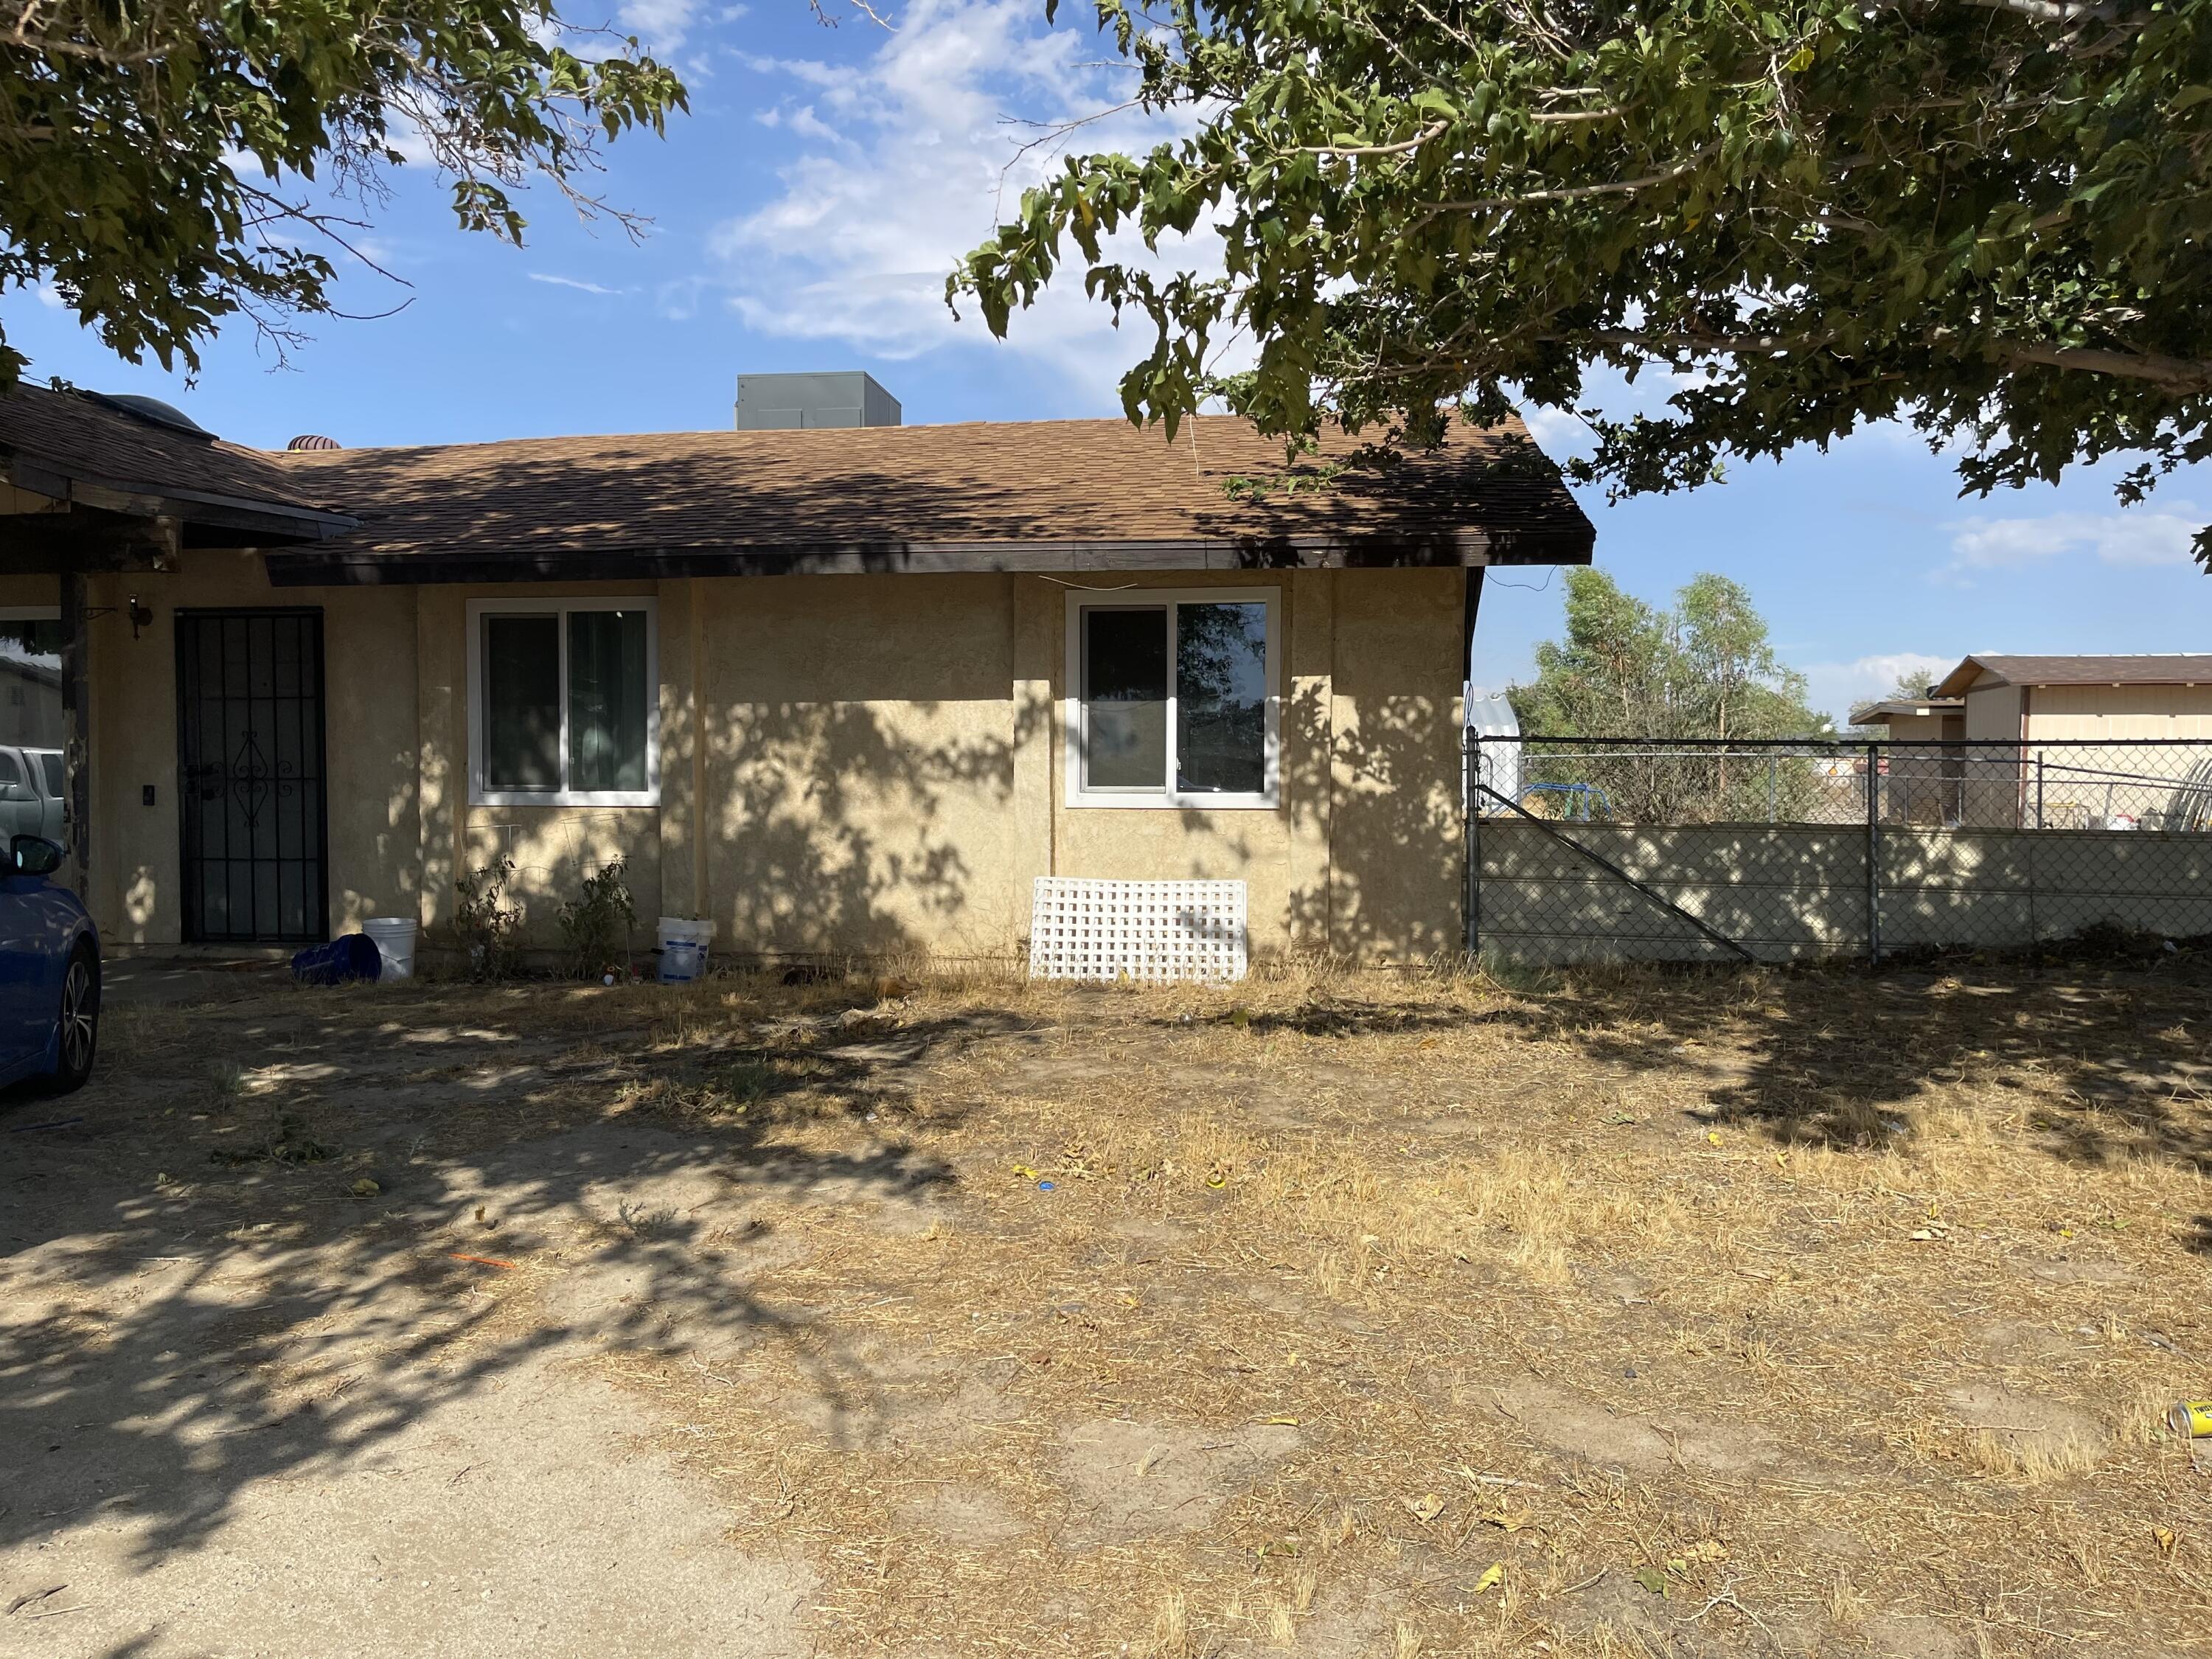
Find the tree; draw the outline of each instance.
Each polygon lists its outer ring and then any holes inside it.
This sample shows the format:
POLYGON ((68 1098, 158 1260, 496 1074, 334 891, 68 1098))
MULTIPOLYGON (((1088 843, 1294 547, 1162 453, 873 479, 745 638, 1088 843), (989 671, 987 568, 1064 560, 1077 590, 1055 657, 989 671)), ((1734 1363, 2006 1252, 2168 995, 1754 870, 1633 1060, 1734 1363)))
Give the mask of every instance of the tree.
MULTIPOLYGON (((660 131, 670 112, 689 107, 679 79, 626 39, 588 59, 566 45, 579 36, 542 0, 0 0, 0 293, 46 284, 123 358, 198 366, 198 346, 232 315, 243 314, 282 345, 294 337, 294 317, 333 311, 331 249, 357 222, 303 196, 311 182, 339 199, 378 201, 405 139, 417 140, 448 179, 459 225, 519 243, 526 228, 514 193, 534 175, 586 212, 607 211, 633 231, 636 223, 587 193, 600 142, 641 126, 660 131)), ((0 336, 0 392, 18 380, 27 361, 0 336)))
POLYGON ((1765 816, 1772 778, 1799 790, 1812 774, 1802 759, 1778 772, 1763 752, 1607 746, 1609 738, 1768 740, 1820 735, 1827 724, 1807 706, 1804 678, 1781 663, 1746 589, 1725 577, 1705 573, 1685 585, 1663 612, 1624 592, 1607 574, 1588 567, 1567 572, 1564 638, 1537 647, 1535 681, 1510 688, 1509 697, 1525 737, 1600 739, 1591 744, 1530 747, 1523 773, 1531 781, 1592 784, 1602 790, 1615 816, 1670 822, 1686 818, 1765 816))
MULTIPOLYGON (((1869 420, 1907 419, 1936 447, 1957 443, 1966 489, 2023 483, 2117 452, 2146 455, 2119 487, 2131 502, 2173 467, 2212 453, 2212 0, 1173 0, 1164 19, 1098 0, 1098 18, 1139 70, 1142 104, 1189 112, 1193 132, 1146 155, 1077 155, 954 273, 947 299, 973 296, 997 332, 1077 253, 1088 291, 1154 324, 1152 350, 1121 382, 1130 418, 1175 421, 1211 394, 1293 441, 1332 416, 1397 442, 1433 443, 1450 408, 1490 420, 1516 399, 1585 415, 1598 441, 1570 475, 1626 492, 1674 490, 1717 477, 1724 460, 1826 443, 1869 420), (1205 222, 1224 238, 1225 276, 1164 276, 1104 255, 1103 236, 1132 225, 1150 242, 1205 222), (1593 370, 1676 374, 1662 411, 1612 420, 1583 407, 1593 370), (1216 380, 1208 354, 1239 330, 1257 342, 1255 371, 1216 380)), ((2197 549, 2212 570, 2212 530, 2197 549)))

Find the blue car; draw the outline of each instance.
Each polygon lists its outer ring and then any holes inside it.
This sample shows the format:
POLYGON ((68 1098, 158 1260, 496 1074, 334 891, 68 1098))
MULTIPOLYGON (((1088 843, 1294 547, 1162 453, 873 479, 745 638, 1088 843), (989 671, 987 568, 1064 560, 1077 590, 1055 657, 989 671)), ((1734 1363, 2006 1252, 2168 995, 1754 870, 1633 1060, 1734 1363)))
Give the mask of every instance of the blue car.
POLYGON ((51 878, 66 858, 62 846, 37 836, 16 835, 9 842, 4 863, 0 865, 0 1087, 30 1079, 44 1079, 56 1093, 80 1087, 90 1075, 96 1048, 100 993, 100 959, 97 929, 76 894, 51 878))

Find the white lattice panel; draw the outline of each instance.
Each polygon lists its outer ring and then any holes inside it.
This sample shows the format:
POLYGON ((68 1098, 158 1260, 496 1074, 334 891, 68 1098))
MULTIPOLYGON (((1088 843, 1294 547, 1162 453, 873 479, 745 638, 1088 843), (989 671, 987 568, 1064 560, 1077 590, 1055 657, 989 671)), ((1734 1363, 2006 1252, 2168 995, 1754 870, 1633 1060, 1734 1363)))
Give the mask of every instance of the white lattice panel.
POLYGON ((1033 978, 1109 981, 1125 977, 1143 981, 1228 981, 1243 979, 1247 967, 1247 885, 1242 881, 1126 881, 1041 877, 1035 881, 1030 939, 1030 974, 1033 978))

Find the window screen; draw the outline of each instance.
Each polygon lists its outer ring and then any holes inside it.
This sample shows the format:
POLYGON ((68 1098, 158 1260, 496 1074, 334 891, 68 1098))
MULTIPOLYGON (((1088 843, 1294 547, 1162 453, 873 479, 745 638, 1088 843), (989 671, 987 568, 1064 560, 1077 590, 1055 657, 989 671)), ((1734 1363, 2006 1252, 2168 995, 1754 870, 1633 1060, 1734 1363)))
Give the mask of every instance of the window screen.
POLYGON ((538 616, 487 616, 483 618, 483 722, 486 785, 492 789, 556 791, 560 787, 560 618, 555 615, 538 616))

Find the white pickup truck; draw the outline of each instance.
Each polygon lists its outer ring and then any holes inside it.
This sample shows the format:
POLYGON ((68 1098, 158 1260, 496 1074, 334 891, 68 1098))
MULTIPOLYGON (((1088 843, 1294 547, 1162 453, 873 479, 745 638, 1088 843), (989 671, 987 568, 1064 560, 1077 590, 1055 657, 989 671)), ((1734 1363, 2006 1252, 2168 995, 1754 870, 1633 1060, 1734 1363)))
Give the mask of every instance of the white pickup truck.
POLYGON ((0 848, 15 835, 33 835, 58 842, 64 842, 64 757, 61 750, 0 745, 0 848))

